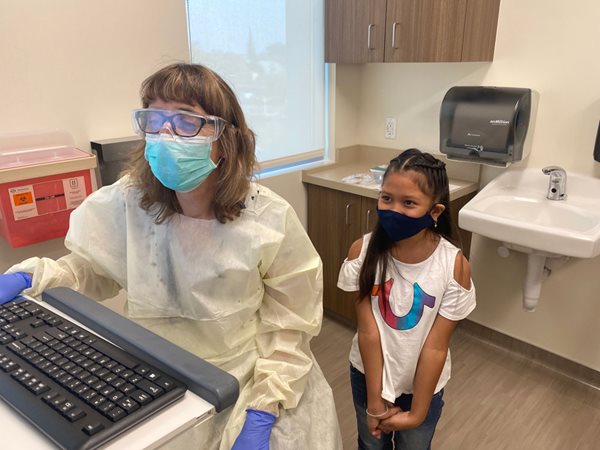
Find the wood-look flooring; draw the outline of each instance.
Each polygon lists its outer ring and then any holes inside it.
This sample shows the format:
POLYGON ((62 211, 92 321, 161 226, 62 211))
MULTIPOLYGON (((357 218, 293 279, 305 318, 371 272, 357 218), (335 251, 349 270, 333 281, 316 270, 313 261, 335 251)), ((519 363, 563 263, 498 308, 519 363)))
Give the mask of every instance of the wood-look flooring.
MULTIPOLYGON (((452 340, 452 378, 445 390, 445 405, 431 448, 439 450, 600 450, 600 391, 565 376, 508 351, 490 344, 458 328, 452 340)), ((312 342, 312 349, 333 391, 345 450, 356 449, 356 425, 349 380, 349 368, 348 355, 354 330, 325 316, 321 333, 312 342)))

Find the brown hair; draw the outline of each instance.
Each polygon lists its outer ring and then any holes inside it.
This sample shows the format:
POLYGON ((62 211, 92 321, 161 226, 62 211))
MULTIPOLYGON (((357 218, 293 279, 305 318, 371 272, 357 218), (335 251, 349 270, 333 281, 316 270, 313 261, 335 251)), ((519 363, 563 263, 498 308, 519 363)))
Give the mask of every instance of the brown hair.
MULTIPOLYGON (((202 107, 207 114, 220 117, 231 125, 226 125, 218 141, 222 159, 217 169, 218 173, 214 203, 215 217, 222 223, 237 218, 244 207, 244 203, 256 165, 255 146, 255 135, 246 122, 241 108, 233 91, 221 77, 211 70, 201 65, 196 64, 176 63, 163 68, 143 81, 140 91, 143 108, 147 107, 156 100, 179 102, 202 107)), ((154 216, 156 223, 162 223, 176 213, 182 212, 174 191, 163 186, 153 174, 144 156, 144 146, 140 146, 132 156, 130 167, 127 171, 130 175, 133 184, 142 191, 140 206, 154 216)))

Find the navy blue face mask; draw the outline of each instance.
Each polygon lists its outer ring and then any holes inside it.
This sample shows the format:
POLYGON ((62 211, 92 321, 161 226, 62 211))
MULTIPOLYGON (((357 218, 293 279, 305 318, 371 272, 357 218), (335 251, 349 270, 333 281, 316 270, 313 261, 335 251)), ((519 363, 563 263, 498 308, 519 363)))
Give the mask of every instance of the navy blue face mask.
POLYGON ((436 223, 428 211, 424 216, 417 218, 410 217, 392 210, 380 210, 378 207, 377 212, 379 220, 381 225, 390 239, 395 242, 414 236, 422 230, 428 228, 436 223))

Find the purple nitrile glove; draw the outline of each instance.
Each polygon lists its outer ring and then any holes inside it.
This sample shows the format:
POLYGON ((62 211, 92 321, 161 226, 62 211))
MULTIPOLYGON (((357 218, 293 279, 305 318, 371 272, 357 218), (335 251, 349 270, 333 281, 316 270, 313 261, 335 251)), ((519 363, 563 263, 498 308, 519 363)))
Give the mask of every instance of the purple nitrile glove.
POLYGON ((247 415, 244 425, 231 450, 269 450, 269 439, 272 428, 276 420, 276 416, 267 412, 250 409, 246 409, 247 415))
POLYGON ((32 278, 30 274, 23 272, 15 272, 17 273, 4 274, 0 274, 0 305, 8 302, 13 299, 24 290, 32 286, 32 278))

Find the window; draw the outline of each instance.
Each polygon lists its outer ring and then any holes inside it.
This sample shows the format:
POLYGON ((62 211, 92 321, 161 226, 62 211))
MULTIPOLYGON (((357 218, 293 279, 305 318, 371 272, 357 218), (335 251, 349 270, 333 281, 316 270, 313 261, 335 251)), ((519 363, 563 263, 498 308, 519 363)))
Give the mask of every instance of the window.
POLYGON ((323 157, 325 134, 325 85, 323 0, 221 0, 217 1, 187 0, 191 60, 209 67, 221 75, 234 89, 250 126, 257 135, 257 157, 264 169, 323 157))

